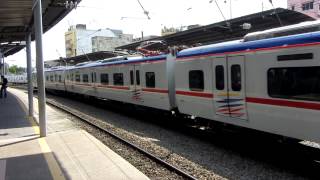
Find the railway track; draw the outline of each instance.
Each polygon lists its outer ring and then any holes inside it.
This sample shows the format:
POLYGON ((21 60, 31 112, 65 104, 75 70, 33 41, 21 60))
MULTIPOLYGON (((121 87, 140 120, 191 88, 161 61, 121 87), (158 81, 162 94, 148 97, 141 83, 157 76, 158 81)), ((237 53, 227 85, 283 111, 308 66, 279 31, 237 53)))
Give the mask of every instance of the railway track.
POLYGON ((74 111, 70 108, 61 104, 55 102, 49 99, 47 99, 47 104, 48 104, 57 108, 64 111, 65 112, 74 116, 93 127, 98 129, 99 130, 104 132, 122 143, 123 143, 146 156, 152 160, 167 168, 169 170, 176 173, 185 179, 196 180, 197 178, 175 166, 169 163, 141 148, 127 140, 121 137, 109 130, 104 128, 92 121, 90 119, 87 115, 77 112, 74 111))
MULTIPOLYGON (((312 144, 303 145, 299 143, 280 143, 267 134, 256 133, 251 131, 231 132, 217 132, 213 134, 203 130, 196 130, 196 128, 186 128, 179 123, 173 123, 172 118, 168 121, 164 122, 165 117, 157 117, 153 113, 141 117, 140 115, 149 111, 138 112, 134 111, 130 108, 125 108, 120 104, 115 104, 103 100, 99 101, 96 99, 72 97, 70 102, 54 96, 49 98, 47 103, 70 114, 71 120, 75 117, 73 122, 83 122, 75 119, 79 118, 85 121, 79 126, 91 133, 96 134, 98 138, 114 150, 124 157, 130 156, 127 160, 151 177, 172 176, 168 179, 190 179, 194 178, 205 179, 211 179, 238 178, 243 177, 243 173, 249 179, 255 179, 259 177, 265 177, 271 174, 276 178, 285 179, 296 179, 297 177, 309 179, 317 179, 320 177, 318 173, 320 169, 320 146, 312 147, 312 144), (179 151, 180 143, 170 147, 169 152, 160 150, 169 147, 161 143, 160 149, 156 149, 152 146, 146 145, 145 138, 141 143, 138 137, 127 135, 127 132, 122 132, 116 129, 131 127, 131 122, 122 128, 123 121, 128 121, 123 119, 118 123, 113 122, 114 116, 109 113, 107 119, 100 115, 91 112, 99 112, 99 108, 103 113, 106 108, 110 111, 130 118, 134 117, 139 125, 139 127, 143 124, 138 121, 145 122, 150 122, 160 129, 169 129, 180 134, 188 134, 187 140, 182 140, 195 145, 196 147, 199 140, 209 142, 208 146, 202 143, 198 143, 205 147, 198 149, 193 149, 193 153, 197 152, 191 160, 196 166, 191 165, 189 161, 175 161, 177 155, 171 156, 171 154, 178 154, 186 157, 187 150, 179 151), (181 167, 178 171, 166 166, 149 156, 144 154, 138 150, 131 154, 132 150, 123 153, 121 149, 128 147, 127 143, 117 143, 122 141, 115 138, 109 138, 109 135, 104 135, 105 129, 100 127, 104 127, 111 130, 111 133, 128 139, 135 144, 152 153, 151 155, 156 154, 158 159, 168 162, 174 167, 181 167), (117 145, 115 147, 103 138, 110 139, 114 139, 114 144, 122 144, 119 151, 117 145), (245 169, 239 168, 233 165, 239 163, 244 164, 245 169), (177 172, 182 169, 187 176, 181 175, 177 172), (206 158, 197 162, 204 154, 206 158), (204 161, 209 162, 211 165, 200 163, 204 161), (189 142, 192 137, 198 140, 189 142), (154 165, 141 165, 150 162, 154 165), (78 105, 78 103, 91 104, 89 105, 78 105), (226 174, 230 172, 239 174, 226 174), (90 131, 95 128, 100 130, 90 131), (142 159, 136 158, 138 156, 143 157, 142 159), (108 125, 101 123, 106 121, 108 125), (208 149, 208 154, 204 152, 208 149), (151 169, 146 171, 146 167, 151 169), (101 134, 97 131, 103 131, 101 134), (221 170, 221 167, 226 168, 221 170), (91 123, 93 127, 90 128, 91 123)), ((154 138, 161 141, 166 140, 157 135, 151 136, 147 134, 141 137, 154 138)), ((147 129, 151 128, 153 134, 157 128, 146 126, 147 129)), ((132 132, 146 133, 134 128, 132 132)), ((177 133, 173 134, 164 135, 170 137, 176 137, 177 133)), ((175 144, 175 140, 170 140, 171 144, 175 144)), ((192 146, 183 146, 181 146, 188 149, 192 146)), ((169 131, 164 130, 166 134, 169 131)), ((127 149, 136 149, 133 147, 127 149)), ((68 95, 67 99, 71 99, 68 95)))

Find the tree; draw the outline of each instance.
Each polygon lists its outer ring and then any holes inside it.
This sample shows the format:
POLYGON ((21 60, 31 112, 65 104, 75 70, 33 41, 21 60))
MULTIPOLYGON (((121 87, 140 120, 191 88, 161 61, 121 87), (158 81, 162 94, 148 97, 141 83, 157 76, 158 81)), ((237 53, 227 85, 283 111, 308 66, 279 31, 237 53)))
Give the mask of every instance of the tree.
POLYGON ((9 67, 9 72, 12 74, 23 74, 25 72, 25 68, 21 67, 16 66, 18 65, 14 65, 9 67))
POLYGON ((12 74, 17 74, 17 67, 18 69, 17 65, 14 65, 9 67, 9 72, 12 74))

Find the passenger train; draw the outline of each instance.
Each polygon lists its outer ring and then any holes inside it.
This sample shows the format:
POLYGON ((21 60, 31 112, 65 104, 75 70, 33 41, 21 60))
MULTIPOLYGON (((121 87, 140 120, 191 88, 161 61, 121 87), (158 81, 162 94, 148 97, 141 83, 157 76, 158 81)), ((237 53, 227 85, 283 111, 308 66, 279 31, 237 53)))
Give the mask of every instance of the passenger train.
POLYGON ((88 63, 79 64, 75 66, 50 69, 45 71, 47 90, 57 90, 97 97, 169 111, 173 111, 192 116, 262 131, 296 139, 320 142, 320 21, 313 21, 249 34, 239 40, 185 49, 177 52, 172 48, 168 54, 149 57, 119 57, 88 63))

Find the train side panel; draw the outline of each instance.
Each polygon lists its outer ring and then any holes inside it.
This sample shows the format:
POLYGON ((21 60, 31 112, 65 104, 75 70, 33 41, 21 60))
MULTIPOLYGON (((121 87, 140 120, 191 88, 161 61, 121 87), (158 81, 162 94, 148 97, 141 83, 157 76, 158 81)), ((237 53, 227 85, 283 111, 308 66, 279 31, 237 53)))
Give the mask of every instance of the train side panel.
POLYGON ((209 119, 212 119, 214 114, 213 102, 212 81, 212 71, 211 66, 212 62, 211 58, 204 57, 206 58, 198 58, 180 59, 176 60, 175 71, 176 98, 176 102, 180 113, 187 114, 209 119))
MULTIPOLYGON (((149 107, 151 107, 164 110, 171 110, 172 108, 170 104, 169 98, 168 79, 166 71, 166 60, 156 62, 152 63, 142 63, 140 66, 140 72, 141 70, 140 79, 141 79, 140 86, 140 98, 138 95, 137 104, 149 107)), ((139 87, 137 86, 138 87, 138 91, 139 91, 139 87)), ((134 97, 133 100, 135 99, 134 97)))
POLYGON ((285 136, 300 139, 320 142, 320 136, 319 132, 320 126, 320 82, 320 62, 319 45, 315 46, 305 47, 283 48, 251 52, 246 52, 242 54, 235 54, 231 56, 215 56, 180 59, 176 60, 176 68, 175 72, 176 84, 176 96, 179 111, 183 113, 222 122, 254 129, 285 136), (219 92, 219 79, 217 71, 217 66, 223 66, 225 72, 223 76, 225 80, 223 88, 219 92), (193 72, 199 81, 202 77, 200 70, 203 72, 203 81, 196 82, 192 85, 193 72), (240 73, 236 74, 232 72, 233 66, 236 68, 238 64, 240 73), (237 77, 241 77, 239 81, 242 87, 237 90, 236 83, 237 77), (238 63, 240 56, 243 60, 244 64, 238 63), (192 91, 191 85, 199 88, 192 91), (221 99, 221 94, 226 97, 221 99))
POLYGON ((320 142, 320 135, 319 131, 320 127, 320 62, 319 46, 306 47, 257 52, 256 54, 247 57, 246 65, 247 87, 247 107, 249 119, 248 123, 248 127, 272 133, 305 140, 320 142))

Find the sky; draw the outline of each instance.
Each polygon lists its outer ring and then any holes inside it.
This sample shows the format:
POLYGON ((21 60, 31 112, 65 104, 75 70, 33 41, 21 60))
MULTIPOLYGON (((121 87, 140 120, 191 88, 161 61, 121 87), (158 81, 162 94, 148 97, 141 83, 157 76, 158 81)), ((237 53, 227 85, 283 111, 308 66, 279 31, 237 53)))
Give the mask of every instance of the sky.
MULTIPOLYGON (((160 35, 161 30, 164 26, 169 27, 178 27, 196 24, 205 25, 210 24, 224 20, 223 16, 227 19, 238 17, 266 10, 273 8, 268 0, 231 0, 231 7, 230 0, 216 0, 224 15, 222 16, 216 5, 214 0, 139 0, 147 12, 149 12, 150 20, 145 15, 137 0, 82 0, 76 9, 72 10, 66 17, 55 26, 43 35, 43 52, 45 61, 58 59, 60 57, 65 57, 65 44, 64 33, 68 30, 69 26, 79 24, 86 24, 88 29, 102 29, 107 28, 123 30, 123 33, 132 34, 136 37, 140 37, 143 30, 144 36, 151 35, 160 35)), ((22 67, 26 67, 26 55, 25 48, 19 52, 11 56, 6 57, 4 61, 10 65, 17 65, 22 67)), ((274 7, 279 7, 286 8, 287 4, 287 0, 273 0, 274 7)), ((35 45, 33 41, 32 46, 32 54, 33 66, 35 66, 35 45)))

